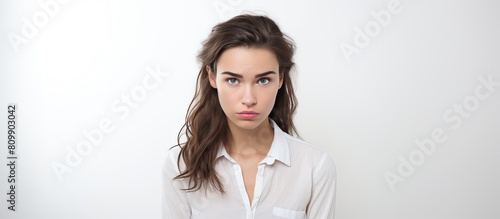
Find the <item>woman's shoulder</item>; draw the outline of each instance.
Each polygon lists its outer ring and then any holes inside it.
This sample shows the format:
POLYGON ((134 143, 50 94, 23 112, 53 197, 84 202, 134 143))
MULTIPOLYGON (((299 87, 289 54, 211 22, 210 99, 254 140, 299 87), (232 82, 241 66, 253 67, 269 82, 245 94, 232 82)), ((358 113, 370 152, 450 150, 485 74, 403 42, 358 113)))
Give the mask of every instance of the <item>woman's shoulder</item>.
POLYGON ((325 148, 322 146, 318 146, 305 141, 294 136, 292 136, 286 133, 284 133, 285 138, 290 148, 290 149, 294 149, 301 153, 311 153, 321 155, 327 153, 325 148))
POLYGON ((180 171, 180 170, 184 168, 184 164, 183 160, 179 156, 181 150, 180 146, 176 145, 168 149, 168 150, 164 159, 163 166, 163 170, 165 174, 172 175, 179 175, 180 171), (181 159, 179 163, 178 161, 179 157, 181 159), (180 164, 180 169, 179 167, 180 164))
POLYGON ((292 160, 307 160, 311 161, 310 163, 317 167, 326 167, 326 168, 335 171, 335 165, 332 157, 324 146, 319 146, 305 141, 296 137, 286 134, 285 133, 285 138, 288 144, 292 160))

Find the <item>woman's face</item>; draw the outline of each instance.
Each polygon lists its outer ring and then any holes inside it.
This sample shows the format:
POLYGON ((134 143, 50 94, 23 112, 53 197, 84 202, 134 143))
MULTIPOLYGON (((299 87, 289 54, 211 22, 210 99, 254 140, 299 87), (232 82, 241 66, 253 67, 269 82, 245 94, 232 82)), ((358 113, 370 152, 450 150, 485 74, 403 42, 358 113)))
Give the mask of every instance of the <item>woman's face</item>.
POLYGON ((227 117, 229 122, 240 128, 247 129, 255 129, 266 120, 273 108, 278 90, 281 88, 283 81, 279 76, 279 63, 274 53, 267 49, 260 48, 235 47, 226 50, 220 56, 217 63, 217 71, 215 76, 209 72, 209 76, 211 86, 217 89, 219 101, 222 108, 227 117))

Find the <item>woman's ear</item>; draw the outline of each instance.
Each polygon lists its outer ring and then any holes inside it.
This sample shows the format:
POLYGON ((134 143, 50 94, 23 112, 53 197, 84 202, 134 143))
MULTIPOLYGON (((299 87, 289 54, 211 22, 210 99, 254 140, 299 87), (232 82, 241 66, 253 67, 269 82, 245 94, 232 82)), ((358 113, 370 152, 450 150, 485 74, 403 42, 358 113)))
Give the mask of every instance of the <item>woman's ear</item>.
POLYGON ((215 77, 213 73, 212 73, 210 68, 207 64, 206 68, 206 72, 207 72, 210 84, 214 89, 218 89, 217 88, 215 77))

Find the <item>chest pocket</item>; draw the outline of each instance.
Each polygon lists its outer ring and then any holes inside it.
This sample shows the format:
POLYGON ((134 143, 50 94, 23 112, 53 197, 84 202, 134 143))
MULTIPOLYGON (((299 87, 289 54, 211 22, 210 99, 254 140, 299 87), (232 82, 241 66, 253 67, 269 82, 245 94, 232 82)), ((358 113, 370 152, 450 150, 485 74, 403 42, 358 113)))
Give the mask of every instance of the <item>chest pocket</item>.
POLYGON ((276 207, 274 207, 273 210, 273 215, 278 217, 292 219, 305 219, 306 217, 305 211, 298 211, 292 210, 276 207))

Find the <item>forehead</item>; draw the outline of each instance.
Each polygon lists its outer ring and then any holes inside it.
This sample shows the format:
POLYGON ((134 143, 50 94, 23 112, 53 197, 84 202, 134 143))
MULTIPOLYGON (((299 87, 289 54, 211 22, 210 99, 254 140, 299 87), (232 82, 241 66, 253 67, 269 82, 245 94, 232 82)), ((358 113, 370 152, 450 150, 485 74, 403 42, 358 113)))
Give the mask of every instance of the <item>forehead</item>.
POLYGON ((221 72, 228 71, 244 75, 248 74, 252 75, 257 74, 268 71, 273 71, 278 72, 279 66, 278 60, 275 55, 271 50, 262 48, 235 47, 226 50, 221 54, 218 60, 217 65, 217 72, 221 72))

